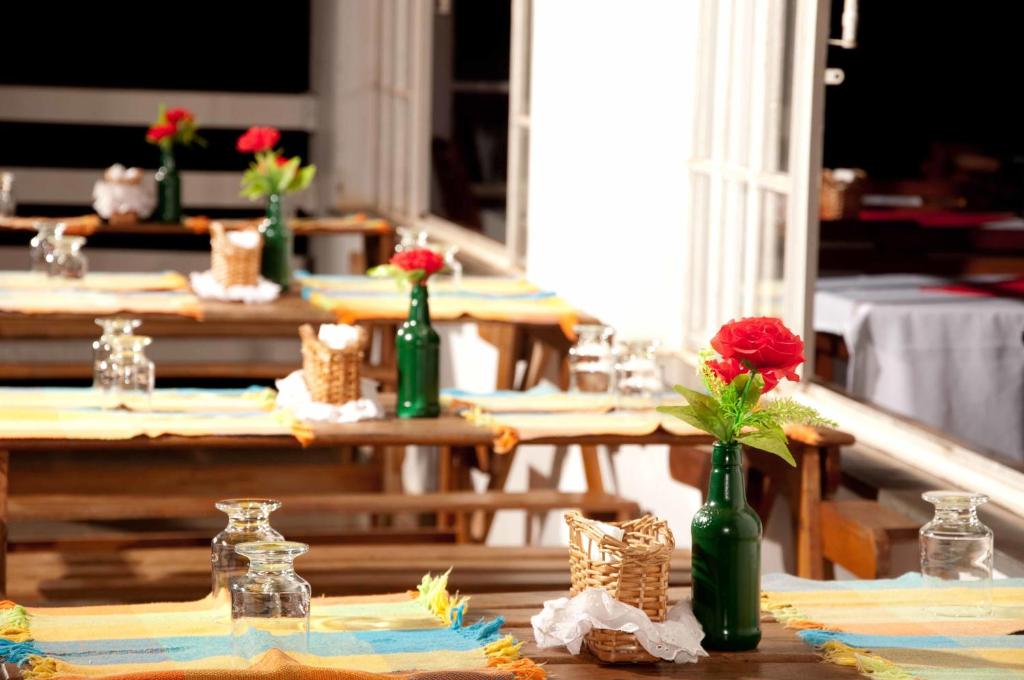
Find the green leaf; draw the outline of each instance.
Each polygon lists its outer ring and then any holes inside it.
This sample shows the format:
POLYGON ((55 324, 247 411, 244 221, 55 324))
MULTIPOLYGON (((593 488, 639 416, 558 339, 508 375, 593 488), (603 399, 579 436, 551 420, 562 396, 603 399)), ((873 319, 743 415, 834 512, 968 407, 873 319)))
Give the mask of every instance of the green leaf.
POLYGON ((289 192, 296 192, 307 188, 315 176, 316 172, 316 166, 310 165, 300 169, 291 183, 288 189, 289 192))
POLYGON ((299 157, 293 157, 286 162, 283 166, 276 166, 276 158, 273 159, 271 172, 277 175, 275 184, 278 192, 283 193, 287 192, 297 174, 300 161, 299 157))
MULTIPOLYGON (((719 403, 711 397, 678 385, 674 389, 688 401, 689 412, 701 425, 694 425, 705 431, 711 433, 721 441, 726 442, 733 440, 733 429, 729 425, 727 419, 723 417, 719 403)), ((692 425, 691 421, 681 418, 692 425)))
POLYGON ((702 431, 708 432, 710 434, 715 435, 715 433, 710 431, 700 419, 695 414, 690 406, 659 406, 656 410, 661 413, 673 416, 702 431))
POLYGON ((796 463, 787 445, 787 440, 782 430, 773 428, 751 432, 738 437, 739 442, 745 445, 772 453, 780 457, 794 467, 796 463))
POLYGON ((739 375, 730 383, 729 387, 735 390, 738 400, 738 406, 743 411, 749 411, 755 408, 763 391, 764 385, 764 379, 760 374, 756 374, 751 382, 751 373, 744 373, 739 375))
POLYGON ((384 278, 393 277, 396 275, 398 268, 393 265, 387 264, 379 265, 372 268, 367 271, 368 275, 375 278, 384 278))

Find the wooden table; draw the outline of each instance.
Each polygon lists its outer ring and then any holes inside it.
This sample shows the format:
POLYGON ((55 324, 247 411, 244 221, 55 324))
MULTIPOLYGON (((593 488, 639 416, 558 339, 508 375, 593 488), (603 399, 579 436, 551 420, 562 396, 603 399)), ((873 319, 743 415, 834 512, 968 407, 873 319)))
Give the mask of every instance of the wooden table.
MULTIPOLYGON (((209 233, 204 229, 189 228, 184 225, 153 222, 142 222, 127 224, 75 225, 73 221, 68 233, 81 233, 87 236, 92 247, 150 248, 154 247, 196 249, 209 249, 209 233)), ((393 255, 395 243, 395 229, 390 222, 371 215, 358 220, 355 215, 346 218, 306 218, 289 220, 293 232, 297 237, 312 236, 353 235, 362 237, 368 266, 385 262, 393 255)), ((27 245, 34 233, 31 220, 61 221, 59 217, 32 218, 0 219, 0 245, 27 245)), ((260 219, 220 219, 229 228, 254 225, 260 219)), ((187 218, 194 221, 199 218, 187 218)))
MULTIPOLYGON (((312 427, 313 438, 308 447, 375 446, 383 452, 414 445, 439 447, 441 466, 440 492, 454 490, 458 477, 452 473, 453 449, 460 446, 476 452, 481 465, 491 473, 490 492, 502 492, 514 454, 491 455, 494 433, 457 416, 445 415, 437 419, 386 420, 344 424, 322 424, 312 427)), ((820 574, 823 568, 819 508, 823 497, 833 492, 839 478, 839 446, 852 443, 853 438, 844 433, 799 429, 790 432, 791 447, 801 464, 798 468, 753 467, 771 472, 760 477, 766 497, 751 498, 752 504, 762 512, 761 503, 779 493, 788 498, 794 511, 797 540, 797 562, 800 575, 820 574)), ((136 438, 129 440, 70 439, 38 440, 3 439, 0 432, 0 588, 4 583, 8 512, 9 456, 48 450, 75 451, 123 451, 137 455, 158 455, 176 450, 195 449, 302 449, 300 444, 293 436, 225 436, 136 438)), ((520 444, 581 445, 589 495, 607 496, 597 454, 597 446, 668 444, 675 451, 692 453, 691 465, 683 471, 677 461, 672 475, 702 489, 706 484, 708 454, 693 447, 710 443, 711 436, 701 433, 675 435, 659 430, 646 436, 551 436, 521 442, 520 444)), ((759 466, 770 466, 774 457, 767 454, 754 458, 759 466)))
MULTIPOLYGON (((140 332, 153 337, 157 346, 162 338, 197 339, 261 338, 294 339, 296 360, 292 362, 157 361, 157 374, 159 378, 194 379, 222 378, 255 380, 269 380, 283 377, 300 366, 298 327, 303 324, 335 323, 334 315, 309 303, 296 294, 288 294, 268 304, 244 304, 202 300, 202 318, 198 320, 178 315, 132 314, 144 322, 140 332)), ((515 365, 521 357, 532 358, 526 351, 530 338, 562 356, 568 352, 569 342, 557 325, 520 324, 513 322, 479 322, 480 336, 498 349, 496 389, 515 389, 515 365)), ((99 334, 94 313, 27 314, 0 312, 0 339, 42 340, 75 339, 92 342, 99 334)), ((91 363, 54 360, 44 363, 4 360, 0 351, 0 380, 67 379, 89 379, 93 373, 91 363)), ((392 343, 385 342, 383 355, 367 376, 386 382, 394 382, 392 343)), ((526 388, 536 383, 548 354, 539 354, 526 375, 526 388)), ((375 320, 370 325, 389 337, 404 318, 375 320)), ((434 324, 457 323, 473 319, 436 320, 434 324)))
MULTIPOLYGON (((712 652, 695 664, 673 664, 664 662, 645 665, 620 665, 610 666, 599 664, 587 653, 572 657, 564 648, 539 649, 533 641, 530 618, 541 610, 544 601, 566 596, 563 591, 476 595, 470 598, 470 617, 499 615, 505 618, 505 630, 526 643, 522 650, 523 655, 545 666, 551 680, 625 680, 651 677, 716 678, 735 680, 762 679, 792 680, 800 678, 827 680, 859 677, 856 669, 823 663, 820 656, 798 638, 794 632, 773 621, 762 621, 762 642, 755 651, 730 653, 712 652)), ((687 588, 671 588, 670 602, 689 595, 687 588)))

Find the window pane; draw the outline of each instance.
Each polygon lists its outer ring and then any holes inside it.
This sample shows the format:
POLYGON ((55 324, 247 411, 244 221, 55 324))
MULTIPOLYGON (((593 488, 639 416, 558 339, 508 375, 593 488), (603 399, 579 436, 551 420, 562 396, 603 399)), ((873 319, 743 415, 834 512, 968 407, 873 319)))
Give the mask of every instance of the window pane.
POLYGON ((435 14, 433 68, 430 212, 501 241, 505 240, 509 99, 509 68, 511 17, 511 0, 482 3, 471 0, 453 0, 448 14, 435 14))
POLYGON ((783 0, 782 19, 784 23, 781 58, 782 62, 780 78, 779 102, 777 112, 778 135, 779 135, 776 170, 784 173, 789 171, 789 153, 790 119, 793 83, 792 84, 793 71, 796 13, 796 0, 783 0))
POLYGON ((762 235, 757 301, 758 315, 781 316, 783 309, 783 285, 786 225, 787 221, 787 196, 773 191, 764 191, 761 220, 762 235))

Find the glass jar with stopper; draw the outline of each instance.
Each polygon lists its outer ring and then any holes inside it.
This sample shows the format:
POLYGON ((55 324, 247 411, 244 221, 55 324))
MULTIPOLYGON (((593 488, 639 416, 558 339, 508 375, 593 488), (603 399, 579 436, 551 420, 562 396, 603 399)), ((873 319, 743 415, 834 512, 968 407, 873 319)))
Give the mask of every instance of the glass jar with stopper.
POLYGON ((153 342, 150 337, 131 334, 111 336, 110 370, 112 375, 109 399, 106 404, 111 407, 123 406, 135 410, 149 410, 155 383, 155 364, 145 355, 145 348, 153 342))
POLYGON ((289 541, 245 542, 236 546, 237 553, 247 559, 249 564, 247 572, 230 582, 231 602, 231 635, 234 655, 251 663, 269 649, 278 649, 285 652, 304 654, 309 652, 310 636, 310 585, 295 572, 294 560, 308 551, 308 545, 289 541))
POLYGON ((994 546, 993 533, 978 517, 977 508, 989 499, 983 494, 955 491, 928 491, 921 496, 936 507, 933 520, 920 529, 921 570, 924 586, 934 591, 929 607, 936 615, 959 617, 987 617, 992 611, 992 579, 994 546))
POLYGON ((132 334, 141 324, 141 320, 125 317, 111 317, 109 318, 96 318, 95 323, 102 328, 100 337, 92 343, 93 357, 93 387, 106 393, 111 391, 114 381, 114 374, 112 368, 113 337, 132 334))
POLYGON ((609 393, 614 390, 615 356, 613 345, 614 328, 600 324, 581 324, 573 327, 578 339, 569 352, 569 366, 570 390, 575 392, 594 393, 609 393))
POLYGON ((30 241, 30 269, 35 272, 50 273, 50 256, 55 250, 55 243, 63 237, 66 226, 63 222, 49 221, 39 221, 34 223, 36 233, 30 241))
POLYGON ((214 507, 228 515, 228 524, 211 542, 212 590, 214 598, 227 598, 231 580, 245 574, 248 562, 236 552, 235 548, 242 543, 283 541, 284 537, 270 526, 269 515, 281 507, 281 502, 273 499, 265 498, 235 498, 219 500, 214 507))
POLYGON ((65 235, 53 240, 52 251, 46 254, 49 275, 70 279, 79 279, 84 277, 88 269, 88 259, 81 251, 87 240, 84 236, 69 236, 65 235))

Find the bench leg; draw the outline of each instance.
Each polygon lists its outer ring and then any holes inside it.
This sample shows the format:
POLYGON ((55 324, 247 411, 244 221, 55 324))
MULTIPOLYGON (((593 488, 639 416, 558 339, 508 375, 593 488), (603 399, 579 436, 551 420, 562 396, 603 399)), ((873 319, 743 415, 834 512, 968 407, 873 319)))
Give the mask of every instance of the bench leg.
POLYGON ((797 576, 819 580, 824 578, 824 563, 822 551, 822 541, 820 519, 820 508, 822 497, 821 464, 820 448, 804 445, 800 459, 799 476, 799 494, 797 523, 797 576))
POLYGON ((605 493, 605 486, 600 465, 600 460, 598 450, 596 445, 581 445, 581 452, 584 471, 587 483, 588 493, 601 494, 605 493))

